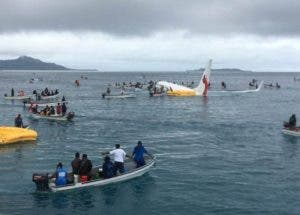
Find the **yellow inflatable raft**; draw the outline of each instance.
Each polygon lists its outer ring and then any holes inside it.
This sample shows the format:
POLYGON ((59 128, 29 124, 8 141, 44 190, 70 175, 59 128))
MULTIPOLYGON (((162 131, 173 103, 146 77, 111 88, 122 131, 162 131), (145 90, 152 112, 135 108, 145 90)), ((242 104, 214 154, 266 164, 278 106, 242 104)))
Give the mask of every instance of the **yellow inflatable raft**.
POLYGON ((33 130, 25 128, 10 127, 0 126, 0 145, 13 143, 21 141, 31 141, 36 140, 37 136, 37 132, 33 130))

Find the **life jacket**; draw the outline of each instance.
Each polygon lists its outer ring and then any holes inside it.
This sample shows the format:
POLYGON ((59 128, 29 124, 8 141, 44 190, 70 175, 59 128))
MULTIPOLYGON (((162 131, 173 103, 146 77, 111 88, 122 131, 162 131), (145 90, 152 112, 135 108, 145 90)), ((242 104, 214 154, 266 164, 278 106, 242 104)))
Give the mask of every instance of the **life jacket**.
POLYGON ((56 172, 56 178, 55 182, 56 186, 63 185, 65 185, 67 182, 67 173, 64 169, 60 168, 58 168, 56 172))

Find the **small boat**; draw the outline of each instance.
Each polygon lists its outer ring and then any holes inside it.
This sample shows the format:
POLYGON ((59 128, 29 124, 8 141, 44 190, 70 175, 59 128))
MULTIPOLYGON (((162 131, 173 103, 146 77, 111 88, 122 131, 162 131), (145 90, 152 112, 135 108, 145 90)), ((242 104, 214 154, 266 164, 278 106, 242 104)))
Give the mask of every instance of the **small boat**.
POLYGON ((149 171, 151 167, 153 167, 155 163, 155 156, 149 157, 151 156, 146 155, 145 158, 146 165, 141 167, 137 168, 135 162, 131 159, 127 159, 124 164, 126 171, 125 173, 116 176, 111 178, 105 179, 102 176, 102 166, 97 166, 92 169, 92 179, 88 181, 82 182, 74 182, 73 174, 69 173, 68 176, 68 181, 72 181, 68 185, 56 186, 53 179, 49 181, 48 173, 44 174, 34 173, 32 179, 36 183, 37 189, 41 191, 45 191, 49 190, 54 192, 70 190, 95 186, 103 186, 115 183, 117 183, 132 179, 141 176, 149 171))
POLYGON ((26 128, 10 127, 4 126, 0 126, 0 145, 5 144, 9 144, 24 141, 32 141, 36 140, 37 136, 37 132, 33 130, 26 128))
POLYGON ((4 96, 4 99, 9 100, 27 100, 31 98, 30 96, 4 96))
POLYGON ((30 114, 28 115, 34 119, 44 119, 48 120, 63 121, 68 121, 74 118, 75 114, 74 112, 70 112, 65 115, 64 116, 55 114, 56 115, 51 115, 49 116, 37 114, 32 113, 28 113, 30 114))
POLYGON ((58 93, 54 95, 44 96, 41 95, 41 100, 46 100, 55 99, 59 97, 60 97, 60 93, 58 93))
POLYGON ((27 107, 29 107, 32 105, 30 104, 37 105, 38 105, 38 107, 54 106, 57 106, 58 103, 63 104, 63 103, 68 104, 68 101, 60 101, 56 102, 52 102, 50 103, 42 102, 44 103, 39 102, 25 103, 26 108, 27 107))
POLYGON ((130 98, 134 98, 137 96, 134 94, 122 94, 112 95, 114 94, 109 95, 105 94, 102 94, 102 97, 105 99, 119 99, 130 98))
POLYGON ((282 130, 283 133, 287 135, 296 136, 300 136, 300 127, 290 128, 286 127, 285 126, 282 130))
POLYGON ((167 95, 164 93, 156 93, 150 92, 149 95, 150 93, 150 97, 159 97, 167 95))

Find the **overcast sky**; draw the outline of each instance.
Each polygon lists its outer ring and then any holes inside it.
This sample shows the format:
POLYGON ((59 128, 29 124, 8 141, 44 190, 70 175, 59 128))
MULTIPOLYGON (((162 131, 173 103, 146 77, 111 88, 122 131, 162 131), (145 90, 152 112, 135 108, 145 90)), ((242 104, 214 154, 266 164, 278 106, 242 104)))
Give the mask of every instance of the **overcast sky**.
POLYGON ((57 63, 73 68, 92 68, 108 71, 124 71, 139 70, 146 71, 161 70, 168 71, 192 69, 203 67, 209 58, 213 59, 214 68, 233 67, 258 71, 300 71, 300 11, 300 1, 294 0, 226 0, 222 1, 208 0, 66 0, 0 0, 0 59, 6 59, 26 55, 57 63))

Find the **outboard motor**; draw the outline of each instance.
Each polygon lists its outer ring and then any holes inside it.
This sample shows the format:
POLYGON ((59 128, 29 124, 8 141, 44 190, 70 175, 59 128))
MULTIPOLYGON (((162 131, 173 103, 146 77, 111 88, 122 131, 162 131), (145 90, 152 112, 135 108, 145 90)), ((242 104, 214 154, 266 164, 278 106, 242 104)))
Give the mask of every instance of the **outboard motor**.
POLYGON ((67 119, 70 120, 75 116, 75 113, 73 112, 69 112, 67 115, 67 119))
POLYGON ((49 190, 49 182, 48 173, 42 174, 44 173, 34 173, 32 177, 32 181, 35 182, 37 190, 40 191, 45 191, 49 190))

